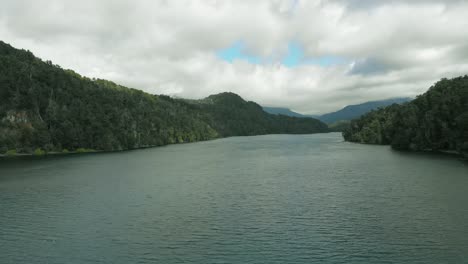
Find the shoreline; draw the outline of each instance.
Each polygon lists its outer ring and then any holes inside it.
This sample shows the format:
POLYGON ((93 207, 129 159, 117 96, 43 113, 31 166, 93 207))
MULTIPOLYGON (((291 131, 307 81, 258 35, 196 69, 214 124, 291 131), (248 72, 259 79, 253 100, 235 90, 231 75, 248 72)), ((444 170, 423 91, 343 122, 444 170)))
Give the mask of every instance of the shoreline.
MULTIPOLYGON (((71 155, 87 154, 112 153, 122 152, 145 149, 163 147, 171 145, 177 145, 194 143, 211 141, 228 138, 235 137, 251 137, 255 136, 276 135, 312 135, 319 134, 340 133, 331 131, 329 132, 310 133, 304 134, 263 134, 255 135, 237 136, 219 137, 211 139, 188 142, 172 143, 161 145, 144 146, 136 148, 119 150, 110 150, 108 151, 104 150, 84 149, 84 151, 75 151, 61 152, 53 151, 38 155, 33 153, 15 153, 14 155, 0 154, 0 160, 28 158, 33 157, 41 158, 42 157, 55 157, 71 155)), ((455 150, 446 150, 432 151, 428 150, 424 151, 400 150, 391 148, 391 150, 402 152, 417 154, 433 154, 442 155, 447 157, 451 156, 461 160, 461 161, 468 162, 468 152, 459 152, 455 150)), ((389 146, 391 145, 374 144, 346 141, 343 136, 343 142, 347 142, 355 144, 369 145, 384 146, 389 146)))
POLYGON ((210 139, 205 140, 201 140, 190 142, 184 142, 170 143, 162 145, 157 145, 143 146, 135 148, 118 150, 103 150, 85 149, 85 151, 76 151, 60 152, 56 151, 46 152, 43 154, 39 155, 32 153, 16 153, 12 155, 4 154, 0 154, 0 160, 9 159, 19 158, 34 157, 61 156, 74 155, 82 154, 103 153, 112 153, 129 151, 136 150, 161 147, 172 145, 177 145, 194 143, 211 141, 228 138, 235 137, 251 137, 255 136, 276 135, 312 135, 319 134, 338 133, 336 132, 318 132, 316 133, 292 134, 264 134, 252 135, 236 136, 218 137, 210 139))
POLYGON ((390 146, 392 145, 386 144, 374 144, 370 143, 356 142, 344 140, 344 142, 347 142, 355 144, 368 145, 382 146, 386 146, 390 147, 391 150, 405 153, 424 154, 434 154, 446 156, 451 156, 456 157, 463 161, 468 161, 468 152, 459 152, 455 150, 439 150, 435 151, 431 150, 420 150, 416 151, 412 150, 405 150, 395 149, 390 146))

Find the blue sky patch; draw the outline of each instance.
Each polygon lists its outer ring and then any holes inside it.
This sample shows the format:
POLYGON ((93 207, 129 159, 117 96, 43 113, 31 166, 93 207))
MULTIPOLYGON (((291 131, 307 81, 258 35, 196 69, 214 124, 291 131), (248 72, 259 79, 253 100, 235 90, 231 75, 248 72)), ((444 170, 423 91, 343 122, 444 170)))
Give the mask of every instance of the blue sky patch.
POLYGON ((241 60, 245 60, 253 64, 260 64, 262 60, 258 57, 247 54, 245 50, 245 45, 240 41, 237 42, 233 43, 230 47, 221 50, 217 52, 218 57, 224 60, 232 63, 233 61, 238 59, 241 60))
MULTIPOLYGON (((288 53, 279 61, 284 65, 291 68, 297 66, 301 65, 312 64, 319 65, 325 67, 344 63, 345 61, 343 58, 335 56, 305 57, 303 49, 301 45, 295 42, 290 42, 288 45, 288 53)), ((235 60, 244 60, 250 63, 255 64, 262 64, 272 62, 271 58, 263 58, 250 54, 246 52, 245 44, 241 41, 237 41, 227 48, 218 51, 217 56, 221 59, 232 63, 235 60)))
POLYGON ((296 66, 301 63, 301 61, 304 57, 303 50, 301 46, 291 41, 288 45, 288 52, 282 61, 282 64, 288 67, 292 67, 296 66))

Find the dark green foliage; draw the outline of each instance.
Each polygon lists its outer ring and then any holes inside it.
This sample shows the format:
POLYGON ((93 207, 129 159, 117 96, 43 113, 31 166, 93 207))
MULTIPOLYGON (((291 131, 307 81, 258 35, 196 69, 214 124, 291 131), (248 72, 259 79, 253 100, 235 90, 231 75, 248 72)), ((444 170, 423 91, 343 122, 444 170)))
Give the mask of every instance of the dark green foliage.
POLYGON ((151 95, 135 89, 130 89, 105 80, 88 79, 70 70, 65 70, 49 62, 43 62, 28 51, 18 50, 0 41, 0 154, 10 150, 16 150, 21 153, 38 153, 86 150, 120 150, 212 139, 221 136, 252 135, 272 133, 311 133, 327 131, 325 124, 313 119, 302 120, 266 114, 258 105, 252 102, 246 102, 235 94, 223 94, 215 95, 199 101, 175 99, 165 96, 151 95))
POLYGON ((394 149, 421 151, 456 151, 463 154, 468 152, 468 75, 448 80, 443 79, 430 88, 427 92, 411 102, 401 105, 394 105, 371 112, 358 119, 352 121, 349 129, 343 133, 345 140, 355 142, 375 144, 391 144, 394 149))
POLYGON ((348 120, 341 120, 328 125, 330 131, 335 132, 342 132, 346 131, 349 127, 350 125, 350 121, 348 120))
POLYGON ((328 128, 324 123, 312 118, 301 118, 282 115, 275 115, 264 112, 261 106, 253 102, 245 102, 242 98, 235 94, 227 92, 210 96, 202 100, 194 102, 201 107, 201 109, 204 114, 204 120, 211 125, 222 137, 233 136, 242 136, 266 134, 301 134, 315 132, 328 132, 328 128))
POLYGON ((33 154, 36 156, 42 156, 46 154, 46 152, 40 148, 36 148, 38 149, 35 149, 33 154))

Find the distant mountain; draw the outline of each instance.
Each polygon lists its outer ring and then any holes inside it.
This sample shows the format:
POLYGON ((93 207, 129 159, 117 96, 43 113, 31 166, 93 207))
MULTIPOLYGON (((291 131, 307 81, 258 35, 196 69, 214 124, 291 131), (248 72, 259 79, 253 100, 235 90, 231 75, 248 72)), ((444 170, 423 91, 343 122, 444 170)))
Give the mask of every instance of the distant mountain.
POLYGON ((342 109, 335 112, 325 114, 321 115, 306 115, 298 113, 293 111, 288 108, 276 107, 263 107, 263 110, 268 113, 276 115, 284 115, 294 117, 298 117, 305 118, 307 117, 319 119, 319 120, 328 124, 332 124, 336 123, 340 121, 349 121, 353 119, 358 118, 363 115, 371 111, 379 108, 388 106, 394 104, 400 104, 411 101, 413 98, 394 98, 390 99, 375 101, 366 102, 361 104, 347 106, 342 109))
POLYGON ((278 114, 294 117, 302 117, 300 118, 307 117, 317 117, 315 116, 310 116, 301 114, 293 111, 288 108, 276 107, 263 107, 263 110, 268 113, 276 115, 280 115, 278 114))
POLYGON ((391 99, 383 100, 366 102, 361 104, 347 106, 342 109, 335 112, 324 114, 316 118, 328 124, 334 123, 338 121, 347 120, 351 120, 359 117, 371 111, 379 108, 388 106, 394 104, 400 104, 411 101, 413 98, 393 98, 391 99))

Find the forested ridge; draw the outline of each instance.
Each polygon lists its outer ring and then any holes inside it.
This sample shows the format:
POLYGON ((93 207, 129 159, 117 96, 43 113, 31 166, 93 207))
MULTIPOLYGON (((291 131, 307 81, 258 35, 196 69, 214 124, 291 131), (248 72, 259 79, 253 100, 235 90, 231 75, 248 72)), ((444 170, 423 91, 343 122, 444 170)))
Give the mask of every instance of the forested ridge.
POLYGON ((395 104, 369 113, 351 122, 350 126, 343 134, 345 140, 353 142, 390 145, 395 149, 417 151, 454 151, 466 157, 468 152, 468 75, 451 79, 442 79, 430 88, 427 92, 410 102, 400 105, 395 104))
POLYGON ((136 89, 127 88, 105 80, 86 78, 70 70, 65 70, 49 61, 43 61, 28 51, 16 49, 0 40, 0 153, 36 153, 99 150, 112 151, 212 139, 220 137, 254 135, 276 133, 309 133, 328 132, 327 126, 318 120, 310 118, 296 118, 265 113, 259 105, 253 102, 246 102, 236 94, 228 93, 213 95, 201 100, 192 100, 176 99, 162 95, 152 95, 136 89))

